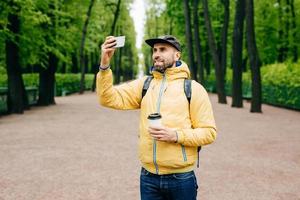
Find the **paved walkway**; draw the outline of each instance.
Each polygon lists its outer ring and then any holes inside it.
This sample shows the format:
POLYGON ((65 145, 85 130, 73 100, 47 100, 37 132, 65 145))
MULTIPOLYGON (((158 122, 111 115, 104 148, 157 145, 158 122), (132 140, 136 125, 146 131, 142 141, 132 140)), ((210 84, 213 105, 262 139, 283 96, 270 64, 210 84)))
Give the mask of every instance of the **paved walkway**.
MULTIPOLYGON (((115 111, 98 106, 95 93, 88 93, 84 95, 75 95, 57 98, 57 105, 43 108, 36 107, 22 115, 13 115, 0 117, 0 200, 139 200, 139 162, 137 156, 137 135, 138 111, 115 111)), ((249 103, 242 109, 232 108, 228 105, 217 104, 216 95, 210 95, 213 105, 219 132, 217 140, 214 144, 203 148, 201 155, 200 168, 196 172, 200 188, 198 198, 202 200, 300 200, 300 112, 263 105, 263 114, 249 114, 249 103)))

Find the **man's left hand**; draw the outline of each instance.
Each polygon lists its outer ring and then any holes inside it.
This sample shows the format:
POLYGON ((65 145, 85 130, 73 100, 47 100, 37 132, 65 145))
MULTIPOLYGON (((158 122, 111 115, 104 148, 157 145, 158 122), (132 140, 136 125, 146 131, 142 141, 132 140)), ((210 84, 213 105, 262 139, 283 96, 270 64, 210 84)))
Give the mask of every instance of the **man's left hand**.
POLYGON ((173 129, 172 129, 165 127, 156 127, 150 126, 148 129, 148 131, 153 138, 159 141, 172 142, 177 142, 177 138, 176 131, 173 129))

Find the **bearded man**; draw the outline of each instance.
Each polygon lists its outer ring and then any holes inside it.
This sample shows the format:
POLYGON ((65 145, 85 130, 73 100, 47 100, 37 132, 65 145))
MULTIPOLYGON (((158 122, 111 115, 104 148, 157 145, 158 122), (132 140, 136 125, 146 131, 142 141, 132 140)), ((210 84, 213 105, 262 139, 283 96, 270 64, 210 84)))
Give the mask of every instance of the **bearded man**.
POLYGON ((153 77, 144 95, 142 94, 145 83, 148 78, 147 76, 125 83, 115 86, 113 84, 113 76, 110 67, 110 61, 115 51, 116 39, 112 36, 107 37, 102 46, 101 60, 97 77, 97 92, 100 104, 107 107, 123 110, 134 109, 141 109, 139 127, 139 158, 141 162, 140 187, 141 200, 196 200, 198 187, 194 169, 198 154, 197 150, 199 146, 207 145, 215 141, 216 137, 216 127, 211 104, 207 93, 203 86, 195 81, 191 81, 190 91, 192 91, 190 101, 187 100, 184 87, 184 80, 190 78, 190 72, 186 63, 180 60, 181 54, 181 46, 178 40, 172 35, 166 35, 156 38, 149 39, 145 41, 152 49, 152 54, 153 64, 151 71, 153 77), (161 116, 161 126, 153 126, 149 125, 148 115, 155 113, 161 116))

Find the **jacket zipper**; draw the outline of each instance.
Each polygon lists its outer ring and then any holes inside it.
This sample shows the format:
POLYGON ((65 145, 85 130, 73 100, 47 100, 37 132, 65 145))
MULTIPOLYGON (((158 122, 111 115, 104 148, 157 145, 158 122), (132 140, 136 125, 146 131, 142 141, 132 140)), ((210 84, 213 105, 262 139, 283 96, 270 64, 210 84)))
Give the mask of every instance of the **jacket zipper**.
MULTIPOLYGON (((161 85, 159 94, 157 102, 157 113, 160 113, 160 108, 161 100, 164 88, 164 85, 166 81, 166 77, 164 73, 163 75, 163 79, 161 85)), ((153 139, 153 160, 156 171, 156 174, 159 174, 159 170, 156 159, 156 152, 157 144, 155 139, 153 139)))
POLYGON ((183 157, 183 161, 186 162, 187 160, 186 151, 185 150, 185 146, 183 145, 181 145, 183 157))

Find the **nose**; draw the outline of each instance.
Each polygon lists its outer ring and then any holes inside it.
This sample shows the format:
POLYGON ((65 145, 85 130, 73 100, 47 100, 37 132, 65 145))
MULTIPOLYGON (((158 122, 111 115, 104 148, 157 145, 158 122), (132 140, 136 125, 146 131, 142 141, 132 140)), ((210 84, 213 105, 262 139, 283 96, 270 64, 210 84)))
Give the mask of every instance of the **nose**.
POLYGON ((159 59, 160 56, 158 52, 153 52, 153 56, 152 54, 153 60, 155 60, 159 59))

